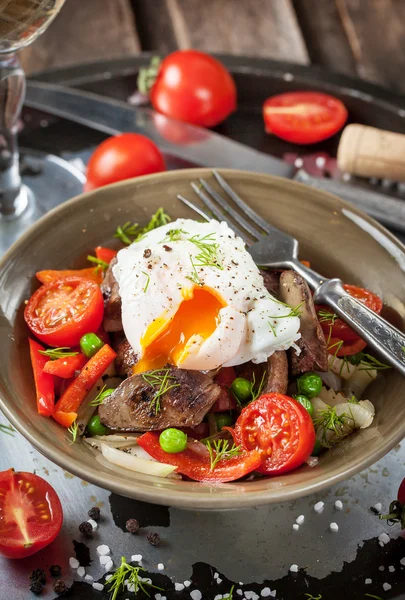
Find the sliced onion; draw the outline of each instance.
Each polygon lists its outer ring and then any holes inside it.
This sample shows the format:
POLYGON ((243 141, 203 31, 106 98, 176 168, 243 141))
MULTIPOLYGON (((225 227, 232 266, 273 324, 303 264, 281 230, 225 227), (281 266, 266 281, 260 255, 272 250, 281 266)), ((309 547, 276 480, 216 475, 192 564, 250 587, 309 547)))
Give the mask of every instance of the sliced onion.
POLYGON ((142 434, 128 435, 125 436, 121 435, 112 434, 110 435, 98 436, 94 436, 94 439, 99 440, 97 441, 103 442, 114 448, 120 449, 121 448, 129 448, 137 445, 137 439, 142 434))
POLYGON ((348 419, 353 419, 354 423, 352 423, 351 428, 363 429, 368 427, 372 424, 374 415, 370 410, 368 405, 360 402, 355 402, 353 403, 346 403, 335 405, 336 413, 339 417, 344 414, 347 415, 348 419))
POLYGON ((344 389, 351 395, 353 395, 357 398, 361 398, 361 397, 366 389, 377 377, 377 371, 374 369, 367 369, 360 363, 351 377, 345 382, 344 389))
MULTIPOLYGON (((346 361, 342 359, 335 356, 329 355, 328 358, 329 372, 333 372, 342 379, 345 380, 349 379, 357 370, 357 366, 353 365, 346 360, 346 361)), ((333 389, 337 389, 335 387, 331 386, 333 389)))
POLYGON ((332 407, 338 405, 336 404, 341 404, 347 402, 347 397, 331 388, 331 389, 327 390, 324 386, 318 396, 327 404, 332 407))
POLYGON ((341 377, 332 371, 328 370, 330 371, 322 372, 316 372, 316 374, 320 376, 324 384, 330 388, 336 391, 339 391, 342 387, 342 381, 341 377))
POLYGON ((111 447, 101 441, 101 451, 105 459, 111 463, 124 468, 140 473, 162 477, 166 477, 178 468, 167 464, 144 459, 111 447))

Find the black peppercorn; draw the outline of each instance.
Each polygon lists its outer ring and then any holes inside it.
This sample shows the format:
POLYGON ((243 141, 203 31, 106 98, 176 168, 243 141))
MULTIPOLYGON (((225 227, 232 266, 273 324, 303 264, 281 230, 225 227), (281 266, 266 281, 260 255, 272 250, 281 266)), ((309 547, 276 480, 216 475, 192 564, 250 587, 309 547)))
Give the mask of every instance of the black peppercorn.
POLYGON ((57 577, 61 575, 61 567, 58 565, 51 565, 51 568, 50 566, 49 571, 52 577, 57 577))
POLYGON ((100 508, 96 506, 93 506, 88 512, 88 516, 95 521, 98 521, 100 518, 100 508))
POLYGON ((86 521, 87 522, 82 522, 79 526, 79 530, 82 535, 86 537, 91 537, 93 532, 93 528, 91 524, 86 521))
POLYGON ((137 533, 139 529, 139 524, 137 520, 133 518, 130 518, 126 523, 126 527, 127 531, 133 534, 137 533))
POLYGON ((55 580, 53 584, 53 588, 55 593, 59 595, 63 594, 64 593, 67 591, 67 587, 63 580, 55 580))
POLYGON ((152 252, 151 251, 150 249, 145 249, 144 254, 143 253, 144 258, 148 258, 150 257, 152 252))
POLYGON ((157 533, 151 532, 147 534, 147 540, 150 544, 154 546, 158 546, 160 543, 160 535, 157 533))
POLYGON ((39 581, 42 585, 46 583, 46 574, 44 570, 39 568, 34 570, 33 570, 29 576, 29 580, 30 579, 35 582, 35 581, 39 581))
POLYGON ((37 595, 41 594, 42 592, 43 587, 42 583, 38 580, 35 580, 30 586, 30 591, 37 595))

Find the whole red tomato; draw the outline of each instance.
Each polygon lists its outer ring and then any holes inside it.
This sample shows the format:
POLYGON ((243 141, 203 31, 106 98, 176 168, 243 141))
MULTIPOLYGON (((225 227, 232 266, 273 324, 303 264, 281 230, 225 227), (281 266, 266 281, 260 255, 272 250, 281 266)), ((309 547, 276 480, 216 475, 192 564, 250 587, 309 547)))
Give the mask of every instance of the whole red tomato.
POLYGON ((0 512, 2 516, 0 523, 0 554, 9 558, 22 558, 32 555, 48 545, 56 538, 62 526, 63 514, 61 503, 54 489, 43 479, 35 474, 24 472, 16 472, 12 469, 0 473, 0 512))
POLYGON ((205 127, 212 127, 220 123, 236 109, 236 88, 235 83, 230 73, 218 60, 203 52, 192 50, 179 50, 166 57, 162 62, 156 79, 150 91, 150 99, 155 110, 168 116, 186 122, 205 127))
POLYGON ((150 139, 142 135, 133 133, 126 133, 108 138, 98 146, 90 158, 87 168, 87 181, 84 187, 85 191, 89 191, 119 181, 166 170, 165 162, 159 149, 150 139))

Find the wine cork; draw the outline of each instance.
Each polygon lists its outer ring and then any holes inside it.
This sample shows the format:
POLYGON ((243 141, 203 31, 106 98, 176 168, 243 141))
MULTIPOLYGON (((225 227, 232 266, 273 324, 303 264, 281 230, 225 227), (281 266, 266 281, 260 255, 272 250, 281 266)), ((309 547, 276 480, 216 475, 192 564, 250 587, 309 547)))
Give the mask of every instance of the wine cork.
POLYGON ((405 135, 357 124, 351 124, 344 129, 339 144, 337 158, 339 168, 344 172, 369 178, 373 177, 398 181, 405 181, 405 135))

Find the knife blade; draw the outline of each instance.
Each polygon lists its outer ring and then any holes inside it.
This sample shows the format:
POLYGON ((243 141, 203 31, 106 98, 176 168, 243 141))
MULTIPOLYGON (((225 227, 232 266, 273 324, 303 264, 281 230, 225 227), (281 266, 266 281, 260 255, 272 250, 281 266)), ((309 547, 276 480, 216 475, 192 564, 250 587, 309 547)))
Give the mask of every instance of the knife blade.
POLYGON ((84 125, 107 134, 114 135, 125 132, 134 132, 146 135, 156 143, 162 151, 197 165, 215 168, 231 168, 271 174, 296 180, 300 182, 332 193, 350 202, 386 225, 400 231, 405 232, 405 201, 329 179, 313 178, 301 169, 297 172, 294 166, 282 160, 260 152, 212 131, 169 118, 148 108, 134 107, 125 102, 89 92, 50 83, 35 81, 28 81, 25 102, 26 106, 84 125))
POLYGON ((211 131, 171 119, 150 109, 134 107, 122 101, 79 90, 48 83, 33 81, 28 81, 25 101, 25 105, 84 125, 111 135, 127 132, 142 133, 156 143, 162 151, 195 164, 208 167, 236 168, 291 178, 295 171, 294 167, 277 158, 262 153, 211 131))

